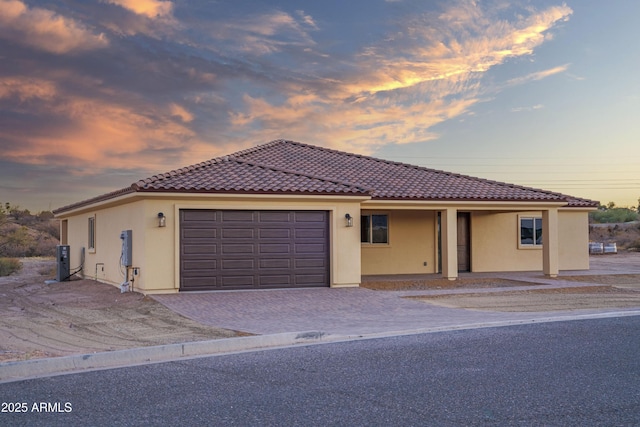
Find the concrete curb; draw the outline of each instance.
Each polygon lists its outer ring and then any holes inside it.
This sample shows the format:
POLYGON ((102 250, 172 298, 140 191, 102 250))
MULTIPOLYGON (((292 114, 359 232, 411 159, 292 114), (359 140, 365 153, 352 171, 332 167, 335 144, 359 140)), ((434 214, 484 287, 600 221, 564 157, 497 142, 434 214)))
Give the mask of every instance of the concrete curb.
POLYGON ((348 335, 330 334, 318 331, 295 332, 182 343, 70 356, 0 363, 0 384, 34 378, 89 371, 182 360, 193 358, 249 351, 263 350, 298 345, 310 345, 323 343, 352 341, 452 331, 511 326, 553 322, 633 316, 640 316, 640 310, 549 316, 543 317, 452 325, 386 332, 348 335))
POLYGON ((393 331, 355 335, 330 335, 326 342, 332 342, 351 341, 404 336, 452 331, 502 327, 557 322, 568 321, 611 318, 623 317, 640 316, 640 311, 635 310, 631 311, 626 311, 595 313, 551 316, 535 318, 515 319, 487 322, 482 322, 452 325, 393 331))
POLYGON ((79 355, 11 362, 0 363, 0 383, 15 381, 37 377, 92 370, 113 368, 144 364, 178 360, 203 356, 294 345, 315 343, 326 340, 327 336, 324 332, 308 331, 233 338, 172 344, 79 355))

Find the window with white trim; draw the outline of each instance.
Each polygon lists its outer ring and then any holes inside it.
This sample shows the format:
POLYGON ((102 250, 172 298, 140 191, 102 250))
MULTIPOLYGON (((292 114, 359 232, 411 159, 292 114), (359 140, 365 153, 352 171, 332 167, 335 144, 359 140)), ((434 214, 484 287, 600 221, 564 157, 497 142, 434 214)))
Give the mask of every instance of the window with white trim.
POLYGON ((92 216, 88 218, 88 250, 91 251, 95 251, 96 247, 96 216, 92 216))
POLYGON ((528 246, 533 247, 542 246, 543 243, 542 238, 543 225, 542 227, 542 218, 538 217, 520 217, 519 220, 520 226, 519 237, 521 246, 528 246))
POLYGON ((384 244, 388 244, 389 241, 388 236, 388 215, 384 214, 373 214, 369 215, 361 215, 361 243, 384 244))

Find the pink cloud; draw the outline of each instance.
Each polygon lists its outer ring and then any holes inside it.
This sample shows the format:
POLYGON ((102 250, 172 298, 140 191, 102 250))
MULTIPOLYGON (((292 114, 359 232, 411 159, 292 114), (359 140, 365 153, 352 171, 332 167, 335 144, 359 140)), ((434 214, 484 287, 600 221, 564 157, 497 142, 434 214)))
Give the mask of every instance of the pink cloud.
POLYGON ((109 43, 104 34, 95 34, 75 20, 61 16, 47 9, 35 7, 30 8, 21 1, 17 0, 0 0, 0 37, 22 44, 53 53, 63 54, 96 49, 106 47, 109 43))
POLYGON ((169 1, 153 0, 104 0, 105 2, 120 6, 136 14, 145 16, 152 19, 160 17, 166 17, 171 15, 173 7, 173 3, 169 1))
MULTIPOLYGON (((354 60, 352 76, 329 82, 317 90, 293 84, 285 89, 286 101, 276 102, 245 95, 245 109, 231 114, 231 128, 254 140, 266 140, 286 136, 324 145, 367 153, 389 142, 400 144, 423 142, 437 137, 431 129, 441 122, 465 115, 480 99, 484 89, 480 83, 482 75, 508 58, 532 54, 534 48, 549 38, 548 31, 571 15, 572 10, 565 5, 553 7, 518 18, 511 22, 496 20, 495 10, 489 12, 473 1, 461 1, 448 6, 442 13, 409 18, 402 31, 365 50, 354 60)), ((566 70, 566 65, 519 78, 523 81, 543 78, 566 70)))

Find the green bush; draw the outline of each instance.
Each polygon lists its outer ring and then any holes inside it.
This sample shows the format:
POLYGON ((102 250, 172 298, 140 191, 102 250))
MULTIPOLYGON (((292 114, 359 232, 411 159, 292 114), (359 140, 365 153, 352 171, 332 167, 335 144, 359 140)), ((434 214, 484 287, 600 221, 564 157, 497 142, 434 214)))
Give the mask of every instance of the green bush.
POLYGON ((22 264, 18 259, 14 258, 0 258, 0 276, 7 276, 13 273, 18 271, 22 268, 22 264))
POLYGON ((597 223, 623 223, 632 221, 636 221, 639 219, 640 215, 632 210, 627 208, 613 208, 596 211, 589 213, 589 217, 592 222, 597 223))

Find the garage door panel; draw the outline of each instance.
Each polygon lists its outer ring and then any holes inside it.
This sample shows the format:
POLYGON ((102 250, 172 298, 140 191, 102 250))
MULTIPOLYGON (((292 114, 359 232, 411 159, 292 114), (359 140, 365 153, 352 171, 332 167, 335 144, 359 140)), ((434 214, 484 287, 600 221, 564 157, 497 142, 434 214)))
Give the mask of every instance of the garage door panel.
POLYGON ((204 240, 211 240, 215 242, 218 233, 216 229, 209 229, 211 230, 203 229, 183 229, 181 234, 183 238, 192 239, 197 239, 201 241, 204 240))
POLYGON ((259 244, 259 254, 291 254, 291 245, 287 244, 259 244))
POLYGON ((189 222, 183 223, 182 229, 185 230, 195 230, 199 231, 206 230, 210 230, 212 225, 218 224, 214 221, 192 221, 194 222, 189 222))
POLYGON ((215 269, 212 270, 196 270, 185 273, 184 279, 188 280, 203 279, 207 279, 207 280, 212 277, 213 274, 215 278, 215 269))
POLYGON ((291 269, 291 265, 292 263, 290 258, 261 258, 259 262, 259 267, 261 270, 268 269, 287 269, 287 270, 291 269))
POLYGON ((215 211, 181 210, 180 222, 181 290, 247 289, 328 286, 329 278, 329 237, 328 212, 320 211, 215 211))
POLYGON ((255 283, 255 278, 251 275, 233 275, 229 276, 221 276, 221 286, 225 288, 253 287, 255 283))
POLYGON ((292 216, 291 212, 279 211, 261 211, 258 216, 259 218, 259 222, 278 222, 287 223, 291 222, 291 218, 292 216))
POLYGON ((221 251, 222 255, 235 254, 254 254, 256 251, 255 245, 253 243, 245 244, 238 244, 224 243, 223 241, 221 251))
POLYGON ((200 290, 207 290, 218 287, 217 277, 213 276, 207 277, 194 277, 192 278, 188 277, 182 279, 182 286, 186 289, 197 291, 200 290))
POLYGON ((259 228, 259 237, 262 239, 284 239, 289 240, 291 237, 291 230, 288 228, 283 228, 280 227, 276 228, 259 228))
POLYGON ((312 228, 295 228, 295 237, 299 239, 318 239, 322 240, 326 238, 326 234, 324 229, 312 228))
POLYGON ((300 243, 295 245, 295 250, 297 254, 324 254, 326 250, 326 246, 323 244, 300 243))
POLYGON ((243 228, 223 228, 221 231, 222 239, 248 239, 253 240, 255 237, 255 230, 251 229, 243 228))
POLYGON ((264 287, 264 286, 275 287, 286 287, 291 285, 291 276, 287 274, 280 275, 261 275, 259 281, 260 279, 260 285, 264 287))
POLYGON ((193 271, 202 271, 200 270, 215 271, 217 268, 217 260, 206 259, 204 260, 186 260, 181 263, 187 274, 193 271))
POLYGON ((197 221, 216 222, 217 220, 217 216, 218 212, 210 210, 181 210, 183 222, 186 224, 197 221))
POLYGON ((221 211, 221 220, 223 223, 238 222, 252 223, 255 221, 255 217, 256 213, 252 211, 221 211))
POLYGON ((187 245, 183 246, 183 254, 187 255, 194 254, 200 254, 207 255, 216 254, 218 249, 216 244, 204 245, 195 244, 191 245, 187 245))
POLYGON ((323 269, 327 267, 326 259, 322 258, 309 258, 305 259, 301 258, 297 258, 295 261, 295 267, 299 269, 304 269, 314 268, 323 269))
POLYGON ((230 260, 226 259, 222 261, 222 269, 227 271, 232 270, 249 270, 247 269, 253 270, 255 267, 255 260, 251 259, 235 260, 230 260))
POLYGON ((317 274, 315 275, 295 275, 296 284, 304 286, 317 286, 324 281, 324 274, 317 274))
POLYGON ((300 211, 294 213, 295 222, 314 222, 316 223, 325 221, 326 216, 326 212, 322 211, 300 211))

